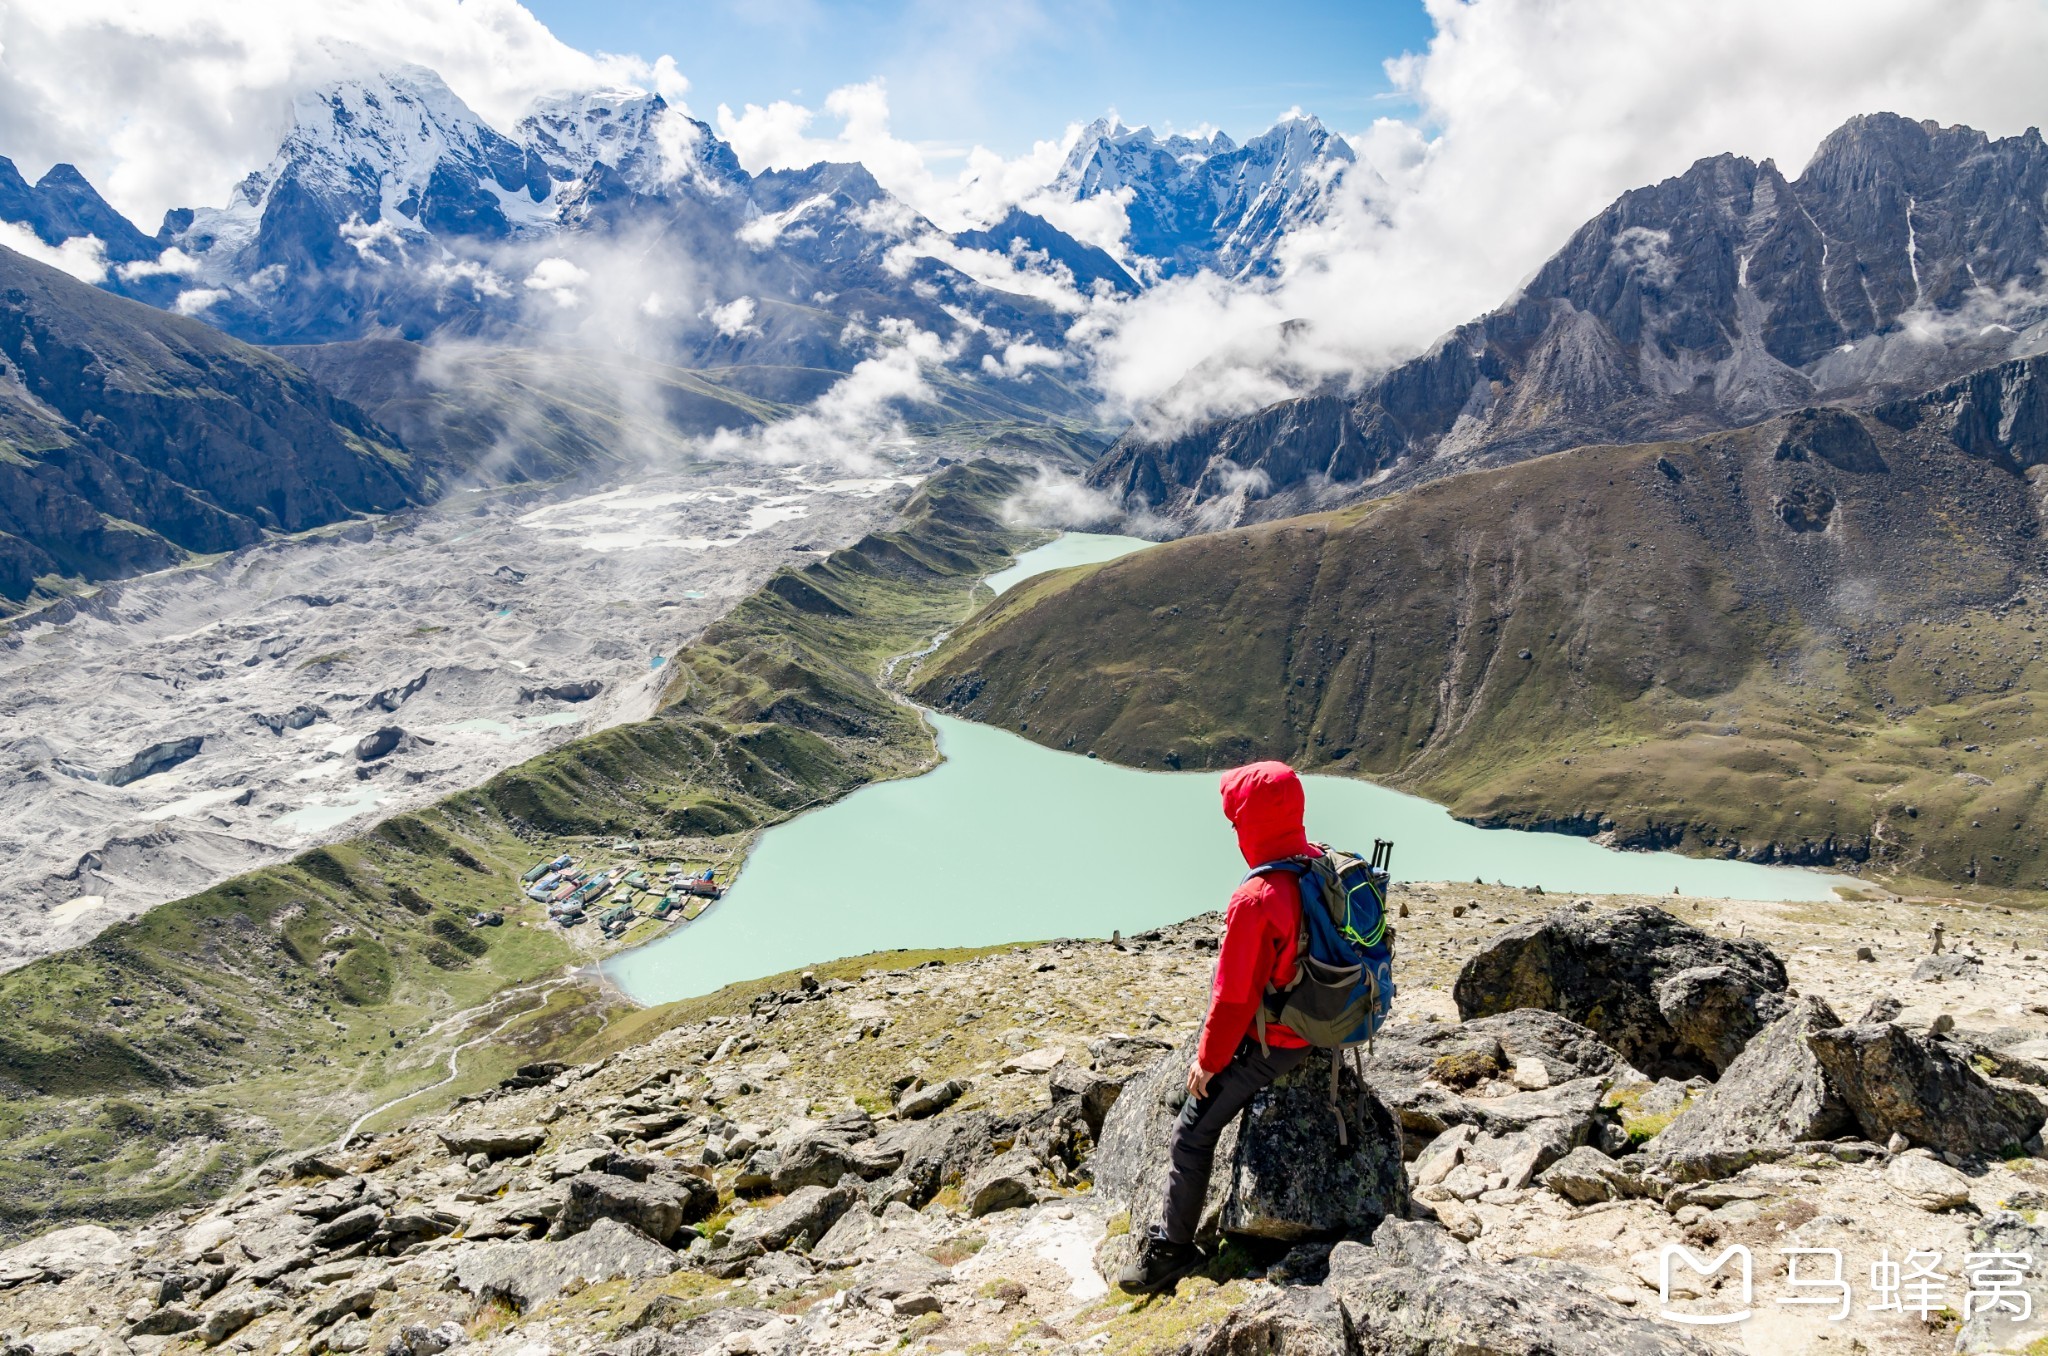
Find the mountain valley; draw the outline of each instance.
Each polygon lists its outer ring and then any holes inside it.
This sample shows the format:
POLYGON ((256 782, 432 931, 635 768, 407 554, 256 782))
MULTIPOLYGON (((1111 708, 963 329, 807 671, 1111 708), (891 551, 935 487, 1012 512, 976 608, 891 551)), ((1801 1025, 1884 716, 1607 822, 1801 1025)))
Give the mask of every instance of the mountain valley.
POLYGON ((1652 1316, 1729 1297, 1716 1283, 1660 1294, 1664 1246, 2048 1247, 2048 992, 2039 973, 2048 865, 2048 143, 1878 110, 1841 122, 1793 172, 1745 142, 1611 199, 1489 313, 1367 361, 1285 308, 1324 252, 1397 236, 1436 141, 1388 149, 1443 93, 1387 74, 1422 113, 1346 136, 1296 108, 1256 134, 1078 120, 1026 159, 906 173, 908 142, 852 113, 833 142, 793 103, 691 113, 677 84, 575 83, 532 96, 338 45, 278 103, 233 191, 139 228, 73 166, 0 160, 0 873, 0 1356, 155 1356, 206 1350, 406 1356, 818 1356, 845 1351, 1544 1356, 2032 1350, 2048 1319, 1992 1334, 1984 1314, 1767 1316, 1739 1335, 1652 1316), (1423 796, 1471 825, 1744 862, 1807 902, 1554 893, 1478 849, 1463 882, 1390 880, 1400 1005, 1359 1061, 1322 1062, 1252 1103, 1202 1226, 1215 1251, 1178 1293, 1138 1302, 1108 1287, 1146 1228, 1231 880, 1135 937, 1099 892, 1180 896, 1143 857, 1224 830, 1206 777, 1202 817, 1093 812, 1000 767, 993 810, 938 777, 917 786, 1003 831, 966 871, 918 843, 964 836, 880 790, 861 829, 786 853, 810 914, 723 897, 771 829, 939 764, 938 712, 1014 732, 1128 786, 1270 758, 1423 796), (861 957, 815 918, 863 919, 906 891, 1003 925, 861 957), (1126 882, 996 802, 1034 796, 1134 833, 1126 882), (637 989, 619 951, 699 940, 759 963, 660 991, 637 989), (988 582, 1065 529, 1154 539, 1104 562, 988 582), (728 976, 787 964, 800 940, 818 963, 699 994, 728 976), (912 848, 855 860, 883 821, 912 848), (998 905, 973 870, 1025 883, 998 905), (1272 326, 1249 348, 1231 301, 1272 326))
POLYGON ((1881 876, 2033 891, 2048 885, 2048 862, 2025 827, 2041 806, 2044 669, 2036 623, 2047 595, 2038 482, 2041 358, 1864 415, 1816 408, 1693 441, 1585 448, 1446 479, 1337 512, 1197 536, 1106 565, 1027 582, 964 625, 922 669, 917 693, 944 710, 1005 726, 1041 743, 1145 767, 1223 767, 1267 756, 1371 777, 1426 794, 1476 822, 1594 834, 1621 844, 1836 866, 1866 863, 1881 876))

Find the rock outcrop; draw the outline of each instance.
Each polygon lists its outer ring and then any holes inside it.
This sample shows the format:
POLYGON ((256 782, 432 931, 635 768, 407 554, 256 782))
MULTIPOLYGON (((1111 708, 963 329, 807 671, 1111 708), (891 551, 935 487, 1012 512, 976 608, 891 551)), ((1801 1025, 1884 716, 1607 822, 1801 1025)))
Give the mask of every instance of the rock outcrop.
POLYGON ((1715 1083, 1654 1139, 1645 1159, 1656 1171, 1682 1182, 1729 1176, 1753 1162, 1784 1158, 1805 1142, 1831 1139, 1854 1128, 1854 1119, 1807 1043, 1809 1036, 1841 1025, 1833 1011, 1821 999, 1792 999, 1793 1009, 1756 1034, 1715 1083))
MULTIPOLYGON (((1406 1213, 1407 1194, 1399 1123, 1369 1085, 1359 1084, 1346 1064, 1340 1078, 1338 1102, 1350 1120, 1349 1143, 1341 1145, 1329 1095, 1329 1055, 1319 1050, 1258 1098, 1220 1139, 1199 1234, 1211 1240, 1223 1232, 1276 1240, 1365 1236, 1381 1219, 1406 1213)), ((1157 1220, 1163 1196, 1170 1128, 1185 1100, 1185 1082, 1192 1044, 1161 1057, 1128 1085, 1109 1114, 1093 1164, 1097 1187, 1128 1206, 1132 1236, 1141 1236, 1157 1220)))
POLYGON ((1599 913, 1561 910, 1503 933, 1462 967, 1453 990, 1461 1018, 1470 1019, 1524 1007, 1546 1009, 1585 1025, 1646 1073, 1683 1076, 1726 1069, 1751 1035, 1783 1010, 1786 976, 1782 963, 1761 942, 1714 937, 1651 905, 1599 913))
POLYGON ((465 1257, 453 1274, 458 1285, 478 1298, 502 1300, 522 1312, 558 1295, 574 1281, 590 1286, 623 1277, 661 1276, 673 1272, 681 1263, 676 1254, 628 1225, 606 1218, 566 1241, 527 1244, 499 1243, 465 1257))
POLYGON ((1811 1033, 1806 1042, 1867 1137, 1882 1142, 1896 1132, 1915 1145, 1965 1155, 1994 1156, 2035 1141, 2048 1115, 2041 1101, 2021 1087, 1993 1082, 1971 1065, 1966 1049, 1942 1037, 1917 1035, 1891 1022, 1872 1022, 1811 1033))
POLYGON ((1346 1240, 1332 1251, 1324 1284, 1306 1291, 1281 1290, 1231 1314, 1209 1337, 1186 1348, 1188 1356, 1234 1356, 1248 1352, 1401 1354, 1405 1356, 1712 1356, 1716 1349, 1677 1328, 1628 1309, 1603 1296, 1599 1279, 1575 1266, 1525 1257, 1503 1265, 1483 1262, 1441 1228, 1421 1222, 1388 1221, 1375 1232, 1369 1245, 1346 1240))

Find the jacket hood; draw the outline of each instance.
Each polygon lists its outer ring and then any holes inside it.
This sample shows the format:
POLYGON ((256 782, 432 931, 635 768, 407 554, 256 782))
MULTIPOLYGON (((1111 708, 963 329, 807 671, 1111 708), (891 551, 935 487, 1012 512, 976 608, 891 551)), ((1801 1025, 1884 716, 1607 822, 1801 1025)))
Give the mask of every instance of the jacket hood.
POLYGON ((1232 769, 1222 776, 1221 787, 1224 811, 1237 833, 1239 847, 1248 866, 1255 866, 1293 856, 1307 855, 1310 851, 1304 825, 1305 791, 1294 769, 1279 761, 1265 761, 1232 769))

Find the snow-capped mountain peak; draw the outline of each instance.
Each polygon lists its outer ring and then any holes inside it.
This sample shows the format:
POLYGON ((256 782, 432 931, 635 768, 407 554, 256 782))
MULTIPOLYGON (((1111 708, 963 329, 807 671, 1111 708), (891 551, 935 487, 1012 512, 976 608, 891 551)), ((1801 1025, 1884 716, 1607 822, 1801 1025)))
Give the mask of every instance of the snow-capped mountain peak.
POLYGON ((431 69, 407 65, 372 76, 346 78, 294 100, 292 125, 267 176, 273 186, 285 174, 331 205, 355 208, 368 223, 392 213, 417 221, 437 187, 445 198, 455 179, 471 190, 489 181, 506 193, 524 192, 535 202, 547 195, 546 175, 526 150, 482 121, 431 69))
POLYGON ((1076 200, 1128 192, 1129 250, 1161 277, 1206 268, 1236 276, 1270 270, 1282 234, 1321 215, 1329 185, 1356 162, 1351 147, 1312 116, 1294 114, 1240 145, 1221 131, 1160 136, 1147 127, 1131 128, 1114 117, 1095 120, 1082 132, 1054 180, 1053 189, 1076 200))
POLYGON ((706 126, 667 104, 659 94, 630 89, 605 89, 546 97, 537 101, 515 130, 522 143, 545 163, 550 178, 556 182, 586 180, 601 164, 616 172, 621 182, 634 193, 658 198, 681 186, 720 196, 746 179, 734 155, 706 126))

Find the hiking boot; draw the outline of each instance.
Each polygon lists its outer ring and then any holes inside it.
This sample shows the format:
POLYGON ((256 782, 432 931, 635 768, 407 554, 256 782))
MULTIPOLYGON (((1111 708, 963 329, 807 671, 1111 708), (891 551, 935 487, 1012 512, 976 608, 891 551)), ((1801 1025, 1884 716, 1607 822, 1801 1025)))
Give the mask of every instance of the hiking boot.
POLYGON ((1124 1292, 1136 1295, 1147 1295, 1173 1291, 1179 1281, 1201 1268, 1204 1258, 1194 1245, 1173 1243, 1157 1236, 1148 1236, 1139 1246, 1136 1257, 1119 1273, 1116 1284, 1124 1292))

